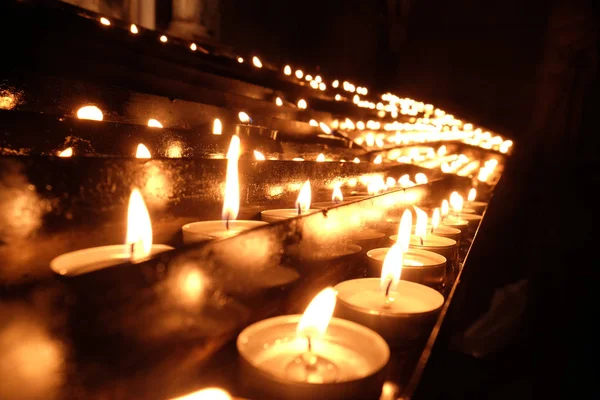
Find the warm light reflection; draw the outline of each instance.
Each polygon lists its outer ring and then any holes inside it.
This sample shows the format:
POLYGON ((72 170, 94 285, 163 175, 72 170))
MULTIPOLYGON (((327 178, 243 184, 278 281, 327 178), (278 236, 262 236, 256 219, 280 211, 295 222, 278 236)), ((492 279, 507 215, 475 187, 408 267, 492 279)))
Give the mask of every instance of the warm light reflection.
POLYGON ((383 160, 382 155, 377 155, 373 161, 374 164, 381 164, 383 160))
POLYGON ((287 64, 284 68, 284 74, 289 76, 290 74, 291 76, 292 71, 290 66, 288 65, 287 64))
POLYGON ((130 27, 130 32, 133 34, 138 34, 139 32, 139 31, 136 25, 135 24, 131 24, 130 27))
POLYGON ((403 263, 403 252, 400 246, 394 243, 389 249, 384 260, 381 274, 380 287, 381 291, 385 293, 386 297, 386 301, 394 301, 394 296, 391 294, 395 292, 400 279, 403 263))
POLYGON ((333 190, 332 197, 332 202, 336 203, 337 204, 341 203, 343 200, 343 195, 342 193, 339 185, 336 185, 333 190))
POLYGON ((397 237, 397 243, 400 247, 405 252, 409 250, 410 239, 412 227, 412 216, 411 212, 407 209, 405 209, 402 215, 399 226, 397 237))
POLYGON ((100 121, 104 120, 103 119, 103 113, 98 107, 90 105, 89 106, 85 106, 78 109, 77 114, 77 118, 82 119, 100 121))
POLYGON ((215 135, 221 135, 222 133, 222 123, 220 119, 216 118, 215 118, 213 122, 212 133, 215 135))
POLYGON ((283 102, 281 98, 279 97, 277 97, 275 101, 276 105, 278 106, 282 106, 283 104, 283 102))
POLYGON ((154 119, 149 119, 147 123, 148 127, 161 128, 163 128, 163 126, 158 120, 154 119))
POLYGON ((316 161, 319 162, 324 162, 326 160, 324 155, 325 154, 321 153, 317 156, 316 161))
POLYGON ((415 182, 418 184, 424 184, 428 183, 428 179, 426 175, 423 173, 417 173, 415 176, 415 182))
POLYGON ((59 152, 58 156, 61 157, 70 157, 72 156, 74 152, 72 147, 68 147, 68 148, 64 150, 59 152))
POLYGON ((111 24, 110 20, 106 19, 108 18, 102 17, 100 19, 100 23, 103 25, 108 26, 112 25, 111 24))
POLYGON ((265 160, 265 157, 261 152, 254 150, 254 156, 256 160, 265 160))
POLYGON ((440 223, 441 218, 440 215, 440 209, 436 207, 433 212, 432 218, 431 219, 432 231, 438 227, 440 223))
POLYGON ((307 337, 311 338, 323 336, 327 330, 330 321, 335 307, 337 293, 332 287, 327 287, 316 295, 306 309, 299 322, 297 328, 297 335, 300 337, 307 337))
POLYGON ((252 61, 253 65, 258 68, 262 68, 262 63, 258 57, 254 56, 253 55, 252 61))
POLYGON ((476 189, 475 188, 471 188, 468 194, 467 200, 469 201, 467 202, 471 202, 475 201, 477 193, 476 189))
POLYGON ((249 123, 251 119, 249 115, 243 111, 238 113, 238 117, 240 121, 240 122, 245 123, 249 123))
POLYGON ((356 156, 353 160, 353 162, 358 164, 359 162, 360 164, 360 159, 357 157, 356 156))
POLYGON ((427 237, 427 226, 428 218, 427 213, 418 207, 417 206, 413 206, 415 210, 416 214, 415 235, 416 236, 423 240, 427 237))
POLYGON ((240 199, 238 171, 238 162, 240 151, 240 140, 237 135, 233 135, 231 139, 227 155, 227 166, 224 201, 222 212, 222 219, 225 221, 235 220, 238 216, 240 199))
POLYGON ((232 398, 229 393, 222 389, 218 388, 208 388, 179 397, 170 399, 171 400, 231 400, 232 398))
POLYGON ((326 124, 320 121, 319 126, 324 133, 327 134, 331 134, 331 128, 326 124))
POLYGON ((126 239, 125 243, 132 246, 131 260, 138 260, 146 257, 150 255, 152 247, 152 235, 153 237, 152 227, 148 210, 139 189, 135 188, 131 193, 128 206, 127 227, 126 239))
POLYGON ((297 104, 298 108, 302 109, 306 109, 307 107, 307 103, 304 99, 300 99, 297 104))
POLYGON ((151 154, 149 150, 145 145, 140 143, 141 144, 138 144, 135 157, 139 159, 147 159, 151 158, 151 154))
POLYGON ((311 201, 311 190, 310 181, 306 180, 302 186, 296 202, 295 206, 298 211, 298 215, 308 211, 310 209, 311 201))
POLYGON ((163 43, 166 43, 168 40, 167 36, 163 35, 160 37, 160 41, 163 43))
POLYGON ((183 155, 183 150, 181 144, 178 142, 171 144, 166 150, 166 154, 168 158, 181 158, 183 155))

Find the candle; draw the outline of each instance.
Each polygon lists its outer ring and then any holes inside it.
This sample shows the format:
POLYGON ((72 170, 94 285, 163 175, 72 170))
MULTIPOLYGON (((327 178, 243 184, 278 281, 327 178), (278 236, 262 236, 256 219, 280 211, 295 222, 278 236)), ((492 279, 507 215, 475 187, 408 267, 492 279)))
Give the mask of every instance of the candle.
MULTIPOLYGON (((440 212, 439 208, 435 208, 432 216, 430 220, 431 223, 427 225, 427 232, 431 232, 433 235, 440 236, 452 239, 456 241, 458 246, 460 246, 461 230, 448 226, 440 225, 441 219, 440 212)), ((397 241, 397 235, 393 235, 389 237, 393 242, 397 241)), ((414 228, 413 231, 414 234, 414 228)))
POLYGON ((349 242, 353 243, 361 247, 364 254, 368 251, 377 247, 385 245, 385 239, 387 235, 384 233, 374 229, 366 228, 360 230, 349 233, 346 238, 349 242))
POLYGON ((467 199, 467 204, 470 208, 474 209, 476 214, 482 214, 488 204, 487 202, 480 201, 476 201, 477 191, 475 188, 471 188, 468 194, 467 199))
MULTIPOLYGON (((418 207, 414 206, 417 216, 415 230, 415 234, 410 235, 409 242, 409 247, 415 249, 428 250, 439 254, 443 256, 451 263, 456 259, 457 243, 455 240, 440 236, 429 234, 427 230, 427 222, 428 218, 426 213, 418 207)), ((402 218, 412 219, 410 211, 406 210, 402 218)), ((402 226, 402 220, 399 230, 398 237, 402 238, 402 229, 408 230, 408 228, 402 226)))
POLYGON ((172 400, 233 400, 229 393, 222 389, 218 388, 207 388, 191 393, 182 396, 170 399, 172 400))
POLYGON ((463 233, 467 234, 469 224, 466 220, 458 218, 454 216, 449 216, 449 206, 448 201, 444 199, 442 202, 441 211, 441 225, 446 226, 453 228, 458 229, 463 233))
POLYGON ((344 203, 361 200, 371 196, 350 196, 346 198, 344 197, 339 185, 336 185, 333 190, 332 197, 332 201, 328 202, 319 202, 311 204, 311 207, 318 209, 328 208, 337 205, 344 203))
POLYGON ((393 245, 387 252, 381 272, 381 278, 364 278, 345 281, 338 284, 334 288, 338 293, 338 306, 336 310, 336 316, 359 323, 379 333, 391 346, 398 347, 408 346, 425 340, 429 335, 444 301, 443 296, 435 290, 420 284, 400 279, 403 266, 403 252, 400 245, 393 245))
POLYGON ((299 195, 296 201, 296 208, 292 209, 280 209, 266 210, 261 212, 261 217, 262 221, 271 223, 286 219, 292 218, 312 212, 318 211, 318 209, 311 209, 311 189, 309 179, 303 185, 299 193, 299 195))
POLYGON ((336 304, 336 292, 331 288, 326 288, 317 295, 309 305, 303 315, 286 315, 267 319, 256 323, 244 329, 237 338, 237 346, 242 362, 242 384, 253 398, 304 399, 354 399, 379 398, 383 382, 383 371, 389 359, 390 352, 389 347, 380 335, 365 327, 350 321, 331 317, 336 304))
POLYGON ((183 239, 186 244, 207 240, 227 238, 233 236, 250 229, 268 224, 262 221, 246 220, 236 220, 239 210, 240 197, 239 190, 238 163, 240 152, 240 140, 237 135, 233 135, 230 144, 227 155, 227 166, 225 192, 222 214, 222 221, 204 221, 189 223, 182 227, 183 239))
POLYGON ((50 268, 59 275, 74 276, 121 264, 128 262, 140 262, 165 251, 172 250, 173 247, 165 245, 152 243, 152 229, 150 217, 142 196, 138 189, 133 189, 129 199, 127 221, 127 231, 125 244, 104 246, 84 249, 63 254, 53 259, 50 264, 50 268))

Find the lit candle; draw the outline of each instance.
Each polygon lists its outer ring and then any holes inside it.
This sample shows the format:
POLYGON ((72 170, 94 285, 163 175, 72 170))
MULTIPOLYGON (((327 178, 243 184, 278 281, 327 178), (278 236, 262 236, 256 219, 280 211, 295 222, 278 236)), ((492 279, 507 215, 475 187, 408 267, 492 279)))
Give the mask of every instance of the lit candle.
POLYGON ((445 198, 441 205, 441 225, 461 230, 461 234, 466 234, 468 230, 468 225, 469 225, 468 221, 454 217, 449 215, 449 203, 445 198))
POLYGON ((229 393, 222 389, 218 388, 207 388, 201 390, 178 397, 169 400, 233 400, 229 393))
POLYGON ((292 209, 280 209, 266 210, 261 212, 261 217, 262 221, 271 223, 295 217, 319 210, 311 208, 311 189, 309 180, 306 180, 302 186, 296 202, 296 208, 292 209))
POLYGON ((455 216, 458 217, 459 214, 471 214, 475 213, 475 209, 469 208, 464 208, 464 200, 462 196, 457 192, 455 191, 451 193, 450 200, 450 205, 455 216))
MULTIPOLYGON (((457 243, 455 240, 448 238, 431 234, 427 230, 427 222, 428 218, 426 212, 415 206, 414 208, 417 214, 415 228, 415 233, 410 236, 409 248, 431 251, 437 253, 445 257, 449 262, 453 262, 455 260, 457 248, 457 243)), ((411 215, 409 210, 405 210, 404 215, 411 215)))
POLYGON ((468 226, 467 231, 472 234, 475 232, 482 218, 482 216, 476 214, 468 213, 463 212, 463 205, 464 201, 461 195, 456 192, 453 192, 450 197, 450 205, 452 206, 454 215, 453 215, 456 219, 468 221, 468 226))
POLYGON ((127 231, 125 244, 96 247, 79 250, 63 254, 53 259, 50 264, 50 268, 57 274, 68 276, 74 276, 125 263, 129 261, 135 263, 143 261, 156 254, 173 249, 173 247, 161 244, 152 244, 152 229, 150 217, 142 196, 138 189, 133 189, 129 199, 127 221, 127 231))
POLYGON ((256 323, 243 330, 237 338, 237 347, 242 360, 242 384, 252 398, 311 399, 354 399, 379 398, 382 388, 384 371, 390 355, 389 347, 381 336, 369 329, 353 322, 337 318, 331 318, 336 304, 336 292, 331 288, 326 288, 317 295, 309 305, 303 315, 286 315, 267 319, 256 323))
POLYGON ((475 188, 471 188, 468 194, 467 199, 467 205, 472 209, 474 209, 476 214, 482 214, 488 204, 487 202, 480 201, 476 201, 477 194, 477 190, 475 188))
POLYGON ((246 220, 236 220, 239 210, 240 196, 239 192, 238 163, 240 152, 240 138, 233 134, 227 155, 227 168, 224 200, 222 214, 222 221, 218 220, 194 222, 182 226, 184 244, 213 239, 219 239, 237 235, 242 232, 256 227, 268 224, 262 221, 246 220))
POLYGON ((415 343, 424 341, 429 335, 444 301, 443 296, 435 290, 424 285, 400 279, 403 266, 403 252, 400 245, 393 245, 387 252, 381 271, 381 278, 363 278, 345 281, 334 286, 338 293, 338 306, 336 310, 336 316, 353 321, 372 329, 381 335, 392 346, 404 347, 415 343))

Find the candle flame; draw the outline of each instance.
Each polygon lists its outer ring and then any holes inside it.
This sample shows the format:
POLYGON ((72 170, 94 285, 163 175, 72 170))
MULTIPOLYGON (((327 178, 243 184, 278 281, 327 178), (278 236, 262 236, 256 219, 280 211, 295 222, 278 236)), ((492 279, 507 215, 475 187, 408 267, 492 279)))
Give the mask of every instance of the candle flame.
POLYGON ((133 34, 138 34, 139 31, 136 25, 135 24, 131 24, 130 28, 130 32, 133 34))
POLYGON ((190 46, 190 50, 192 51, 196 51, 197 49, 197 45, 195 43, 191 43, 190 46))
POLYGON ((394 244, 389 249, 384 260, 382 268, 380 284, 380 289, 388 295, 388 299, 394 300, 389 294, 395 292, 400 279, 403 263, 403 250, 398 244, 394 244))
POLYGON ((411 233, 412 223, 412 216, 411 212, 407 209, 405 209, 402 215, 399 226, 397 239, 397 243, 403 251, 408 251, 409 247, 411 233))
POLYGON ((334 188, 332 196, 332 201, 337 204, 342 202, 343 200, 343 195, 342 193, 339 185, 336 185, 334 188))
POLYGON ((415 182, 418 184, 425 184, 429 181, 428 180, 427 176, 423 173, 417 173, 415 176, 415 182))
POLYGON ((296 70, 295 72, 295 76, 299 79, 301 79, 303 76, 304 75, 302 70, 296 70))
POLYGON ((135 187, 131 193, 128 206, 126 244, 133 245, 131 260, 138 260, 146 257, 151 254, 153 232, 149 213, 140 191, 135 187))
POLYGON ((239 63, 243 63, 244 61, 245 60, 241 57, 237 57, 238 64, 239 63))
POLYGON ((218 388, 206 388, 186 395, 170 399, 173 400, 231 400, 232 398, 229 393, 222 389, 218 388))
POLYGON ((147 159, 151 158, 151 154, 149 150, 145 145, 140 143, 141 144, 138 144, 136 152, 136 158, 143 159, 147 159))
POLYGON ((442 156, 446 155, 447 151, 447 147, 444 145, 443 145, 439 147, 437 151, 437 155, 441 157, 442 156))
POLYGON ((332 84, 333 87, 336 88, 339 86, 339 80, 334 80, 332 84))
POLYGON ((212 133, 215 135, 221 135, 222 133, 222 123, 219 118, 215 118, 213 122, 213 124, 212 133))
POLYGON ((300 214, 306 212, 310 209, 311 201, 311 190, 310 181, 306 180, 300 190, 298 197, 296 201, 296 209, 298 209, 300 214))
POLYGON ((427 235, 427 224, 428 218, 427 213, 418 207, 417 206, 413 206, 415 210, 416 214, 415 235, 423 240, 427 235))
POLYGON ((234 135, 232 136, 227 156, 228 157, 225 189, 225 195, 222 213, 222 219, 227 221, 236 219, 239 211, 240 196, 239 191, 238 166, 238 162, 240 150, 240 140, 238 136, 234 135))
POLYGON ((468 198, 467 196, 468 202, 471 202, 475 201, 477 193, 477 192, 475 188, 471 188, 468 194, 468 198))
POLYGON ((247 123, 251 121, 251 120, 250 116, 246 113, 242 111, 238 113, 238 117, 241 123, 247 123))
POLYGON ((68 147, 68 148, 64 150, 59 152, 58 156, 61 157, 70 157, 72 156, 74 152, 72 147, 68 147))
POLYGON ((291 68, 289 65, 286 65, 284 68, 284 74, 289 76, 292 73, 291 68))
POLYGON ((335 306, 337 293, 332 287, 327 287, 316 295, 306 309, 298 324, 296 332, 299 337, 319 337, 324 335, 331 320, 335 306))
POLYGON ((103 25, 108 26, 112 25, 111 24, 110 20, 106 19, 108 18, 102 17, 100 19, 100 23, 103 25))
POLYGON ((396 186, 396 180, 392 177, 387 177, 386 180, 386 185, 388 188, 392 188, 392 187, 396 186))
POLYGON ((442 217, 446 217, 449 213, 449 203, 445 198, 442 202, 441 207, 441 215, 442 217))
POLYGON ((306 109, 307 108, 307 104, 306 100, 302 99, 300 99, 297 104, 298 108, 302 109, 306 109))
POLYGON ((258 57, 254 56, 253 55, 252 61, 254 66, 258 68, 262 68, 262 63, 258 57))
POLYGON ((283 104, 283 102, 281 98, 279 97, 277 97, 275 101, 276 105, 278 106, 282 106, 283 104))
POLYGON ((98 107, 90 105, 89 106, 85 106, 78 109, 77 114, 77 118, 82 119, 100 121, 104 120, 103 119, 103 113, 98 107))
POLYGON ((433 212, 433 214, 431 220, 431 224, 433 229, 435 229, 439 226, 440 222, 440 209, 436 207, 433 212))
POLYGON ((319 126, 319 124, 316 120, 312 119, 310 120, 309 121, 309 125, 315 127, 319 126))
POLYGON ((148 127, 161 128, 163 128, 163 126, 158 120, 154 119, 149 119, 147 123, 148 127))
POLYGON ((353 162, 358 164, 359 162, 360 164, 360 159, 357 157, 356 156, 353 160, 353 162))
POLYGON ((316 161, 319 162, 323 162, 325 161, 325 157, 323 153, 321 153, 317 156, 316 161))
POLYGON ((168 40, 167 36, 163 35, 160 37, 160 41, 163 43, 166 43, 168 40))
POLYGON ((373 163, 376 164, 381 164, 383 159, 382 156, 383 155, 377 155, 374 160, 373 163))
POLYGON ((450 198, 450 205, 455 213, 459 213, 462 211, 464 202, 463 197, 455 191, 451 193, 450 198))
POLYGON ((261 152, 254 150, 254 156, 256 160, 265 160, 265 157, 261 152))
POLYGON ((327 134, 331 134, 331 128, 326 124, 320 121, 319 126, 324 133, 327 134))

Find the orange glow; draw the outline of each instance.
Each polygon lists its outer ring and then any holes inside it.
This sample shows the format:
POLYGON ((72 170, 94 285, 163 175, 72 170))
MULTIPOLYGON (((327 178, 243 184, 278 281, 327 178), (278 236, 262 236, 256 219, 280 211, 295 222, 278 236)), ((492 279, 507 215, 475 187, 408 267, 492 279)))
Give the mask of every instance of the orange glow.
POLYGON ((258 57, 254 56, 253 55, 252 61, 254 66, 258 68, 262 68, 262 63, 258 57))
POLYGON ((167 36, 163 35, 160 37, 160 41, 163 43, 166 43, 168 40, 167 36))
POLYGON ((325 157, 323 153, 321 153, 317 156, 316 161, 319 162, 323 162, 325 161, 325 157))
POLYGON ((391 294, 395 292, 400 279, 403 263, 403 252, 400 246, 394 243, 389 249, 383 262, 380 285, 380 289, 387 295, 386 301, 390 302, 394 301, 394 296, 391 294))
POLYGON ((403 213, 400 221, 397 238, 397 243, 403 251, 408 251, 409 247, 412 225, 412 214, 407 208, 403 213))
POLYGON ((100 19, 100 23, 103 25, 108 26, 112 25, 111 24, 110 20, 106 19, 108 18, 102 17, 100 19))
POLYGON ((332 195, 332 201, 337 204, 341 203, 343 200, 343 195, 342 193, 339 185, 336 185, 334 188, 332 195))
POLYGON ((300 99, 297 104, 298 108, 302 109, 306 109, 307 107, 307 103, 304 99, 300 99))
POLYGON ((428 179, 426 175, 423 173, 417 173, 415 176, 415 182, 418 184, 423 184, 428 183, 428 179))
POLYGON ((442 218, 447 216, 449 213, 449 203, 445 198, 442 202, 441 207, 441 214, 442 218))
POLYGON ((154 119, 149 119, 147 123, 148 127, 161 128, 163 128, 163 126, 158 120, 154 119))
POLYGON ((440 209, 436 207, 433 212, 432 218, 431 219, 432 231, 438 227, 439 226, 441 217, 440 216, 440 209))
POLYGON ((311 201, 311 187, 308 179, 302 186, 295 205, 300 214, 306 212, 310 209, 311 201))
POLYGON ((240 121, 240 122, 245 123, 249 123, 251 119, 249 115, 243 111, 238 113, 238 117, 240 121))
POLYGON ((135 157, 141 159, 147 159, 151 158, 151 154, 149 150, 145 145, 140 143, 141 144, 138 144, 135 157))
POLYGON ((136 25, 135 24, 131 24, 130 28, 130 32, 133 34, 138 34, 139 32, 139 31, 136 25))
POLYGON ((356 156, 353 160, 353 162, 358 164, 359 162, 360 164, 360 159, 357 157, 356 156))
POLYGON ((475 188, 471 188, 468 194, 467 200, 469 201, 467 202, 471 202, 475 201, 477 194, 477 192, 475 188))
POLYGON ((103 113, 98 107, 89 105, 91 106, 85 106, 80 108, 77 112, 77 117, 80 119, 100 121, 104 120, 103 119, 103 113))
POLYGON ((222 133, 222 123, 219 118, 215 118, 213 122, 213 124, 212 133, 215 135, 221 135, 222 133))
POLYGON ((227 155, 227 167, 225 189, 225 193, 222 214, 222 219, 226 221, 234 220, 238 217, 240 198, 239 190, 238 167, 238 162, 240 151, 240 140, 237 135, 233 135, 230 144, 227 155))
POLYGON ((453 211, 457 214, 461 212, 463 208, 464 201, 463 198, 459 193, 455 191, 451 193, 450 198, 450 207, 451 205, 453 211))
POLYGON ((256 160, 265 160, 265 157, 261 152, 254 150, 254 156, 256 160))
POLYGON ((290 74, 291 76, 292 71, 290 66, 288 65, 287 64, 284 68, 284 74, 289 76, 290 74))
POLYGON ((202 390, 201 390, 182 396, 175 398, 170 399, 172 400, 231 400, 232 398, 229 393, 222 389, 218 388, 207 388, 202 390))
POLYGON ((126 244, 132 245, 132 260, 138 260, 146 257, 151 254, 153 232, 150 217, 146 206, 140 191, 136 188, 132 190, 129 200, 128 209, 127 223, 126 244))
POLYGON ((416 236, 423 240, 427 237, 427 224, 428 218, 427 213, 418 207, 414 206, 416 213, 415 236, 416 236))
POLYGON ((309 337, 311 338, 323 336, 326 332, 335 308, 337 292, 332 287, 327 287, 316 295, 306 309, 299 322, 297 328, 297 335, 300 337, 309 337))
POLYGON ((381 164, 383 159, 382 156, 383 155, 377 155, 373 161, 374 164, 381 164))
POLYGON ((320 121, 319 126, 324 133, 327 134, 331 134, 331 128, 326 124, 320 121))
POLYGON ((72 156, 74 152, 72 147, 68 147, 68 148, 64 150, 59 152, 58 156, 61 157, 70 157, 72 156))
POLYGON ((167 149, 166 152, 167 157, 172 158, 181 158, 183 154, 183 150, 181 146, 178 142, 171 144, 167 149))

